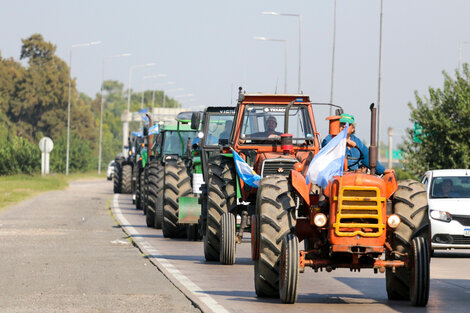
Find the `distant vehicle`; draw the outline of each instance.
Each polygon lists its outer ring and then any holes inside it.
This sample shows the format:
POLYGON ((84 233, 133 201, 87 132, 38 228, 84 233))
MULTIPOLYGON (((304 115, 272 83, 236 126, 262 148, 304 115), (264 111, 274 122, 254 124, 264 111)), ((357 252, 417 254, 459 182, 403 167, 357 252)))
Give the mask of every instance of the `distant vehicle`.
POLYGON ((426 185, 431 226, 431 244, 432 250, 439 249, 470 249, 470 169, 448 169, 446 170, 433 170, 426 172, 421 181, 426 185))
POLYGON ((107 169, 107 180, 112 180, 114 171, 115 161, 113 160, 109 162, 107 169))

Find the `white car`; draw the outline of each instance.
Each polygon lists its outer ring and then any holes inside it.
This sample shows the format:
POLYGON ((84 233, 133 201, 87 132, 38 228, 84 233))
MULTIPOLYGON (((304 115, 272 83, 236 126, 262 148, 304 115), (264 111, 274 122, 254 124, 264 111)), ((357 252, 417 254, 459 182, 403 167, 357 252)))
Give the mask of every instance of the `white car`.
POLYGON ((107 171, 107 180, 112 180, 114 171, 115 161, 113 160, 108 164, 107 171))
POLYGON ((432 249, 470 249, 470 170, 466 169, 450 169, 446 170, 432 170, 427 172, 423 177, 422 182, 426 185, 431 226, 431 243, 432 249))

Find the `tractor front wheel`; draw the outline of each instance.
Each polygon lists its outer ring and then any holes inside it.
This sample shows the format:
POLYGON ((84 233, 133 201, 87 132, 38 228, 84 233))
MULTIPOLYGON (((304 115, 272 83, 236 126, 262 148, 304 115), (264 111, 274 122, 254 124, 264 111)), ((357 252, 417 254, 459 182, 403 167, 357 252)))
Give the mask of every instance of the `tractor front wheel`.
POLYGON ((192 191, 190 177, 187 169, 183 160, 180 159, 176 160, 167 160, 165 167, 164 187, 163 196, 163 218, 162 229, 164 237, 171 238, 181 238, 186 236, 186 232, 185 225, 178 223, 179 204, 179 197, 184 197, 192 194, 192 191))
POLYGON ((235 258, 236 246, 236 222, 235 215, 231 213, 227 212, 222 215, 221 220, 221 230, 220 235, 221 233, 220 248, 220 263, 226 265, 233 265, 235 262, 236 256, 235 258))
POLYGON ((282 243, 284 237, 289 234, 295 227, 296 222, 295 215, 295 203, 291 191, 291 187, 286 177, 280 176, 272 176, 261 179, 257 194, 256 209, 256 213, 259 217, 260 226, 259 231, 259 258, 255 260, 254 273, 255 290, 258 297, 279 297, 280 277, 280 267, 282 243))
POLYGON ((131 187, 132 181, 132 167, 130 164, 126 164, 122 166, 122 179, 121 192, 124 194, 131 194, 132 192, 132 185, 131 187))
POLYGON ((122 168, 120 163, 118 162, 115 163, 115 164, 113 176, 113 192, 116 193, 121 193, 122 179, 122 168))
POLYGON ((280 270, 281 275, 280 276, 279 286, 280 292, 280 298, 283 303, 291 304, 295 303, 297 299, 297 295, 299 272, 299 242, 297 236, 294 234, 287 234, 283 240, 281 253, 280 270))

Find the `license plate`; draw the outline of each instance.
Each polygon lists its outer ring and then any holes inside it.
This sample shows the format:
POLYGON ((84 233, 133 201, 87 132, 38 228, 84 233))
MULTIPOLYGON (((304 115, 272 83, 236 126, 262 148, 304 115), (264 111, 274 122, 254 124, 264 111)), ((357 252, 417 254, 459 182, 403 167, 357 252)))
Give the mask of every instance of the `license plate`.
POLYGON ((465 228, 464 231, 464 236, 466 236, 470 237, 470 228, 465 228))

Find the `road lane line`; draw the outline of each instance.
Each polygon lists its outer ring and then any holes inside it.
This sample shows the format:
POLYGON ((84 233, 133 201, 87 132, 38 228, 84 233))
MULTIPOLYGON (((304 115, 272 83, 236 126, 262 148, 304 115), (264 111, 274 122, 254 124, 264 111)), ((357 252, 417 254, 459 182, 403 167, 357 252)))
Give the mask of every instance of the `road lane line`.
POLYGON ((114 194, 112 206, 112 210, 124 230, 147 256, 151 262, 155 264, 165 275, 171 281, 176 285, 182 286, 182 291, 194 302, 198 304, 201 309, 208 310, 217 313, 228 313, 228 311, 213 298, 192 281, 172 264, 171 262, 164 258, 157 256, 164 256, 159 251, 144 239, 142 237, 134 236, 139 234, 133 226, 132 227, 122 212, 119 205, 119 194, 114 194))

